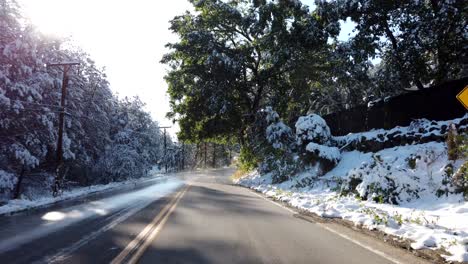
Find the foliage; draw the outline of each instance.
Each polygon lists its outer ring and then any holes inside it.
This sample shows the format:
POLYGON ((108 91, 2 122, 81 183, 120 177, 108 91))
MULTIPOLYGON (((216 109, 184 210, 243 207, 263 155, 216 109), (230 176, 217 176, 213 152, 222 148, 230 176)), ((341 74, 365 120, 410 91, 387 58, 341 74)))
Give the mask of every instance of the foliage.
POLYGON ((265 153, 259 167, 259 173, 271 173, 274 182, 283 182, 296 173, 300 169, 302 165, 296 152, 296 146, 294 137, 291 128, 286 125, 281 121, 277 112, 270 107, 267 107, 264 111, 266 115, 265 120, 267 126, 264 133, 268 143, 263 146, 265 153))
POLYGON ((449 130, 447 140, 448 152, 450 157, 463 160, 463 162, 459 168, 455 172, 451 171, 452 181, 457 188, 459 192, 462 192, 468 201, 468 135, 466 134, 456 135, 454 130, 449 130))
POLYGON ((455 185, 458 189, 458 191, 463 192, 464 195, 466 200, 468 200, 468 161, 465 161, 453 176, 453 181, 455 185))
POLYGON ((252 149, 246 146, 243 146, 240 151, 239 159, 240 169, 243 171, 248 171, 252 170, 257 167, 257 162, 258 164, 257 158, 253 152, 252 149))
POLYGON ((466 55, 466 21, 464 13, 466 8, 464 1, 460 0, 450 1, 382 1, 374 0, 356 1, 352 0, 336 1, 325 1, 321 0, 316 2, 321 14, 332 22, 349 19, 356 24, 356 33, 348 42, 353 48, 353 58, 358 61, 366 61, 370 58, 380 57, 382 61, 381 66, 377 71, 380 80, 394 80, 393 85, 397 85, 403 88, 408 88, 413 85, 420 89, 427 83, 440 83, 444 81, 460 77, 463 69, 463 59, 466 55))
MULTIPOLYGON (((80 67, 73 67, 69 72, 69 81, 65 112, 64 157, 68 173, 66 179, 86 184, 109 181, 141 176, 155 164, 163 162, 163 136, 156 123, 144 109, 144 104, 137 98, 118 99, 111 91, 105 74, 85 52, 72 47, 64 48, 67 43, 63 40, 43 36, 23 18, 15 1, 0 0, 0 187, 3 199, 14 189, 21 191, 22 177, 35 172, 55 173, 56 164, 56 149, 59 106, 61 93, 62 71, 59 67, 45 67, 49 62, 76 61, 80 63, 80 67)), ((168 147, 176 147, 168 136, 168 147)))
POLYGON ((466 56, 465 40, 466 30, 463 1, 378 1, 374 0, 358 1, 348 0, 318 1, 312 10, 297 1, 258 1, 248 0, 232 1, 211 0, 207 1, 190 1, 196 10, 176 17, 171 21, 171 30, 179 36, 179 41, 167 45, 172 50, 161 60, 171 68, 166 77, 171 101, 171 112, 167 115, 181 125, 180 139, 198 142, 208 139, 237 137, 241 145, 249 145, 252 139, 258 139, 258 135, 250 135, 258 128, 252 128, 258 121, 257 112, 269 105, 283 118, 285 125, 290 126, 307 113, 326 114, 402 93, 404 88, 418 88, 456 78, 463 77, 463 60, 466 56), (339 41, 340 25, 342 21, 351 21, 357 27, 348 40, 339 41))
POLYGON ((309 10, 298 1, 231 1, 212 0, 208 1, 191 1, 195 9, 195 13, 188 13, 175 17, 171 22, 171 30, 179 36, 180 42, 168 44, 171 52, 165 55, 162 62, 172 67, 166 77, 169 88, 171 111, 168 116, 178 121, 181 128, 178 138, 197 142, 209 138, 236 136, 244 145, 245 133, 255 121, 255 114, 266 105, 272 105, 284 111, 293 104, 293 98, 308 93, 307 81, 319 67, 326 65, 325 56, 327 52, 327 40, 330 35, 329 30, 321 26, 315 16, 310 16, 309 10))
POLYGON ((458 140, 458 134, 456 128, 452 125, 450 125, 448 129, 446 142, 447 146, 448 156, 449 160, 455 160, 458 158, 459 150, 457 146, 459 142, 457 142, 458 140))
POLYGON ((323 118, 316 114, 312 114, 305 116, 300 116, 297 121, 295 125, 296 129, 296 139, 298 144, 305 146, 311 142, 324 145, 328 144, 331 138, 331 134, 330 129, 323 118))

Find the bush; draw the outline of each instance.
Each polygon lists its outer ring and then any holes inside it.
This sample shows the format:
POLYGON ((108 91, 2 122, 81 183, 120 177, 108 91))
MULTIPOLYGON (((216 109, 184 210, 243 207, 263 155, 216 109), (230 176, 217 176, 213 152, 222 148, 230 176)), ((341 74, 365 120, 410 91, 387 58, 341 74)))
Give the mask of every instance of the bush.
POLYGON ((341 157, 340 151, 338 148, 321 145, 311 142, 306 147, 306 151, 313 154, 318 159, 329 161, 331 163, 335 165, 340 161, 341 157))
POLYGON ((446 144, 447 142, 448 159, 451 160, 456 160, 460 158, 464 158, 468 157, 468 137, 466 134, 458 135, 457 130, 453 124, 451 124, 448 130, 446 144))
POLYGON ((452 176, 452 182, 456 187, 458 192, 462 192, 464 195, 466 200, 468 200, 468 161, 466 161, 468 157, 468 135, 466 134, 458 135, 455 127, 452 124, 447 134, 447 148, 448 156, 449 160, 465 159, 464 163, 460 167, 452 176))
POLYGON ((295 151, 295 142, 291 128, 285 124, 280 120, 279 115, 268 106, 265 110, 266 115, 265 119, 267 126, 265 134, 268 144, 264 146, 264 157, 259 167, 259 172, 263 174, 266 173, 271 173, 272 177, 274 183, 279 183, 289 179, 293 175, 297 172, 300 166, 300 162, 297 158, 295 151))
POLYGON ((305 163, 312 164, 318 164, 322 175, 334 168, 341 158, 340 150, 338 148, 330 146, 331 134, 330 129, 323 118, 315 114, 311 114, 306 116, 301 116, 295 124, 296 130, 296 142, 300 150, 303 152, 302 157, 305 163))
POLYGON ((318 115, 314 114, 309 114, 311 115, 303 116, 299 117, 299 118, 295 125, 296 129, 296 136, 297 144, 304 146, 311 142, 323 145, 327 145, 329 143, 331 136, 330 129, 323 118, 318 115))
POLYGON ((453 181, 459 192, 461 192, 464 194, 465 200, 468 200, 468 161, 465 161, 461 167, 457 170, 453 176, 453 181))
POLYGON ((254 169, 257 167, 258 161, 251 147, 245 146, 243 146, 240 151, 239 160, 239 166, 240 170, 245 171, 249 171, 254 169))
POLYGON ((458 191, 463 192, 466 200, 468 200, 468 160, 466 160, 468 157, 468 134, 462 135, 457 135, 455 140, 456 146, 454 151, 460 159, 465 159, 464 163, 461 166, 455 173, 453 176, 453 181, 455 185, 458 189, 458 191))
POLYGON ((0 169, 0 201, 5 199, 6 201, 10 196, 10 195, 14 188, 17 182, 17 178, 14 174, 0 169))
POLYGON ((289 179, 293 175, 297 173, 303 166, 301 160, 298 159, 297 155, 292 152, 284 152, 277 149, 271 149, 269 153, 260 164, 258 169, 260 174, 271 173, 273 183, 280 183, 289 179))

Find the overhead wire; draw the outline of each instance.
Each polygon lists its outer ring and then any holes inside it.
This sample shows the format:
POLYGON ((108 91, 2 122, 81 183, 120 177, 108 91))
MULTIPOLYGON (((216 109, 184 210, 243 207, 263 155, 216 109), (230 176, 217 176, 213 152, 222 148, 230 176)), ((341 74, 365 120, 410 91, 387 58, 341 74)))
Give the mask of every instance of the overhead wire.
MULTIPOLYGON (((100 121, 88 116, 78 115, 70 113, 66 111, 50 109, 38 108, 29 108, 23 107, 17 110, 34 111, 47 111, 51 113, 62 113, 62 112, 66 115, 70 117, 87 119, 88 120, 98 123, 109 125, 109 122, 100 121)), ((144 135, 149 136, 154 136, 154 134, 136 131, 134 130, 128 129, 126 130, 132 133, 144 135)), ((161 132, 161 130, 157 130, 160 132, 161 132)))

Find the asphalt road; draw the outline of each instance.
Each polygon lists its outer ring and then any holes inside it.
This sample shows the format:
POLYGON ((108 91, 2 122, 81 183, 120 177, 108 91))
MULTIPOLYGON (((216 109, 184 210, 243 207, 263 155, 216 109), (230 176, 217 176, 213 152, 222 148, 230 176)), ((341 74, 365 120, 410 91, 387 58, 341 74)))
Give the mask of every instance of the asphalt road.
POLYGON ((225 263, 373 263, 426 263, 402 250, 388 246, 382 242, 343 227, 316 223, 299 218, 295 213, 259 196, 248 189, 231 185, 229 181, 232 168, 179 174, 176 179, 156 184, 140 190, 117 194, 53 211, 45 210, 0 218, 0 263, 225 263))

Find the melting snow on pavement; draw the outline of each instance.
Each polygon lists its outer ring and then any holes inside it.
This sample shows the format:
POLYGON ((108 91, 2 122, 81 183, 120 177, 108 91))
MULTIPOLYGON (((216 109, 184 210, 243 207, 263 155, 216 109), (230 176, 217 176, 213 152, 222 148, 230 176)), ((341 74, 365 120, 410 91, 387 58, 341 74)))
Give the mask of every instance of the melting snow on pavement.
POLYGON ((155 170, 149 172, 148 177, 146 177, 118 182, 113 182, 103 185, 94 185, 86 187, 76 187, 70 190, 64 191, 62 195, 56 197, 52 197, 51 193, 35 199, 18 199, 10 200, 5 204, 0 207, 0 215, 4 215, 35 208, 47 207, 48 206, 61 201, 73 199, 85 196, 90 194, 117 189, 127 186, 134 186, 137 184, 145 182, 160 181, 166 177, 155 170))
POLYGON ((173 178, 168 178, 166 181, 160 182, 139 190, 113 196, 95 201, 74 206, 61 210, 44 213, 40 218, 36 220, 39 224, 23 230, 18 230, 14 235, 0 241, 0 252, 4 252, 23 244, 61 229, 72 224, 88 218, 109 215, 121 209, 126 209, 125 217, 118 217, 119 221, 123 220, 147 206, 154 201, 172 192, 182 185, 183 181, 173 178))

